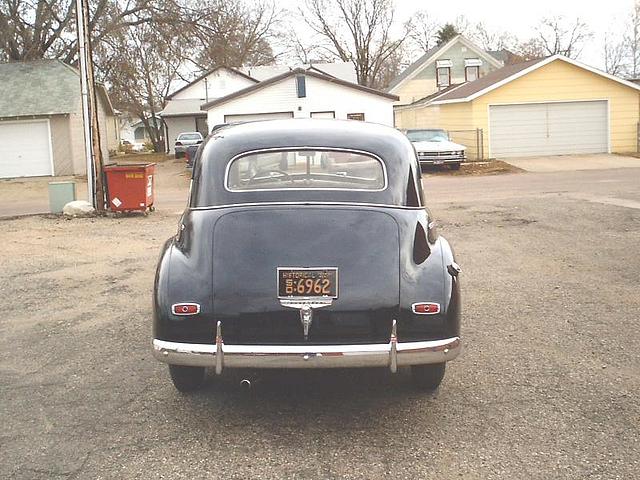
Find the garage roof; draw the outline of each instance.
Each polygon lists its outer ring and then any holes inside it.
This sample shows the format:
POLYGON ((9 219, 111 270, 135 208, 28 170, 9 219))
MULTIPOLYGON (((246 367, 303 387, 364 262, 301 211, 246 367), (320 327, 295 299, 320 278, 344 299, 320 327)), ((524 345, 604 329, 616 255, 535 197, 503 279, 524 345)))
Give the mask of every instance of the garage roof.
POLYGON ((262 89, 286 79, 298 75, 304 75, 320 79, 332 83, 390 99, 395 101, 400 100, 398 96, 384 92, 368 87, 353 83, 337 78, 310 70, 301 68, 297 68, 292 70, 268 79, 235 92, 203 104, 201 107, 202 110, 208 110, 213 107, 223 104, 236 98, 251 94, 262 89))
POLYGON ((170 94, 166 98, 167 101, 173 98, 177 94, 183 91, 193 85, 199 82, 213 73, 217 71, 222 69, 231 72, 236 75, 240 76, 249 80, 257 83, 259 81, 257 79, 237 69, 230 67, 223 66, 219 66, 209 70, 203 73, 193 80, 170 94))
POLYGON ((205 113, 200 111, 200 106, 204 100, 200 99, 182 99, 178 100, 174 99, 168 102, 163 110, 160 114, 161 117, 170 117, 202 115, 206 115, 205 113))
POLYGON ((640 86, 610 74, 586 65, 562 55, 555 55, 544 58, 531 60, 526 62, 506 66, 498 70, 491 72, 484 76, 474 81, 463 84, 454 89, 450 90, 430 99, 428 104, 435 105, 451 103, 468 102, 485 94, 554 61, 563 61, 614 81, 635 89, 640 91, 640 86))
POLYGON ((17 62, 0 64, 0 117, 12 117, 71 113, 78 110, 80 98, 80 87, 78 71, 58 60, 39 60, 28 62, 17 62))

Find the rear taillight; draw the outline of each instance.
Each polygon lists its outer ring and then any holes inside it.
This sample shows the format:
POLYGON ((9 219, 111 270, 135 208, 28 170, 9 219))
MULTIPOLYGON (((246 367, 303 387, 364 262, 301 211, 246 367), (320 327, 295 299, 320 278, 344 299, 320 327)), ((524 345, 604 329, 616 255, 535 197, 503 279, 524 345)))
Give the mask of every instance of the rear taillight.
POLYGON ((200 312, 200 305, 195 303, 181 303, 172 305, 172 313, 175 315, 182 316, 195 315, 200 312))
POLYGON ((413 313, 418 314, 427 315, 436 314, 440 313, 440 304, 436 303, 425 302, 421 303, 413 303, 412 308, 413 313))
POLYGON ((182 146, 182 142, 178 141, 176 141, 175 145, 178 146, 182 146))

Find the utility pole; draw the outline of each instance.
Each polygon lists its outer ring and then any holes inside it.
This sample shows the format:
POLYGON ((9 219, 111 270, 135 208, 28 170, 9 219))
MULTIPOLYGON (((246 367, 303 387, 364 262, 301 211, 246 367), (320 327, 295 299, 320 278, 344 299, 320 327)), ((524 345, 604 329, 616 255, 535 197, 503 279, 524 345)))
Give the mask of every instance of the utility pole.
POLYGON ((102 171, 103 162, 98 123, 98 105, 96 96, 89 28, 89 9, 87 0, 76 0, 76 18, 78 41, 83 118, 87 177, 87 186, 88 200, 98 212, 104 211, 105 204, 102 171))

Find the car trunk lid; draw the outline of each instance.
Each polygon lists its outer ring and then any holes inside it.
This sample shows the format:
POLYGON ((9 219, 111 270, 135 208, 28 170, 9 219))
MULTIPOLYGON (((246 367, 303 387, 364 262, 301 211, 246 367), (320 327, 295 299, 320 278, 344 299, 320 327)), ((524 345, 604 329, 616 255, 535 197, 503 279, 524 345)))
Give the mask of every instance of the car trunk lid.
POLYGON ((398 226, 394 218, 386 213, 367 208, 304 206, 289 207, 273 206, 237 210, 224 215, 215 223, 213 241, 213 305, 215 319, 222 321, 225 342, 242 344, 369 343, 388 341, 393 318, 397 316, 399 305, 399 251, 398 226), (338 268, 338 297, 329 306, 314 308, 308 338, 304 338, 300 310, 283 306, 278 296, 277 267, 324 268, 338 268))

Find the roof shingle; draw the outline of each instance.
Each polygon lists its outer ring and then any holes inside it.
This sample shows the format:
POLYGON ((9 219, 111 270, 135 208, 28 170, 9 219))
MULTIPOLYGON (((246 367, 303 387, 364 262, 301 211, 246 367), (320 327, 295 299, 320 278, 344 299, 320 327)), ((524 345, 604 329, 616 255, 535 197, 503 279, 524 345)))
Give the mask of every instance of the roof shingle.
POLYGON ((80 82, 78 72, 71 67, 57 60, 37 60, 39 61, 4 63, 0 65, 0 117, 13 117, 39 115, 63 114, 75 112, 79 109, 80 101, 80 82))
POLYGON ((456 100, 466 98, 486 88, 510 77, 515 74, 532 66, 542 61, 546 60, 546 58, 540 58, 517 64, 509 65, 489 73, 473 81, 463 84, 458 88, 437 97, 437 102, 449 100, 456 100))

